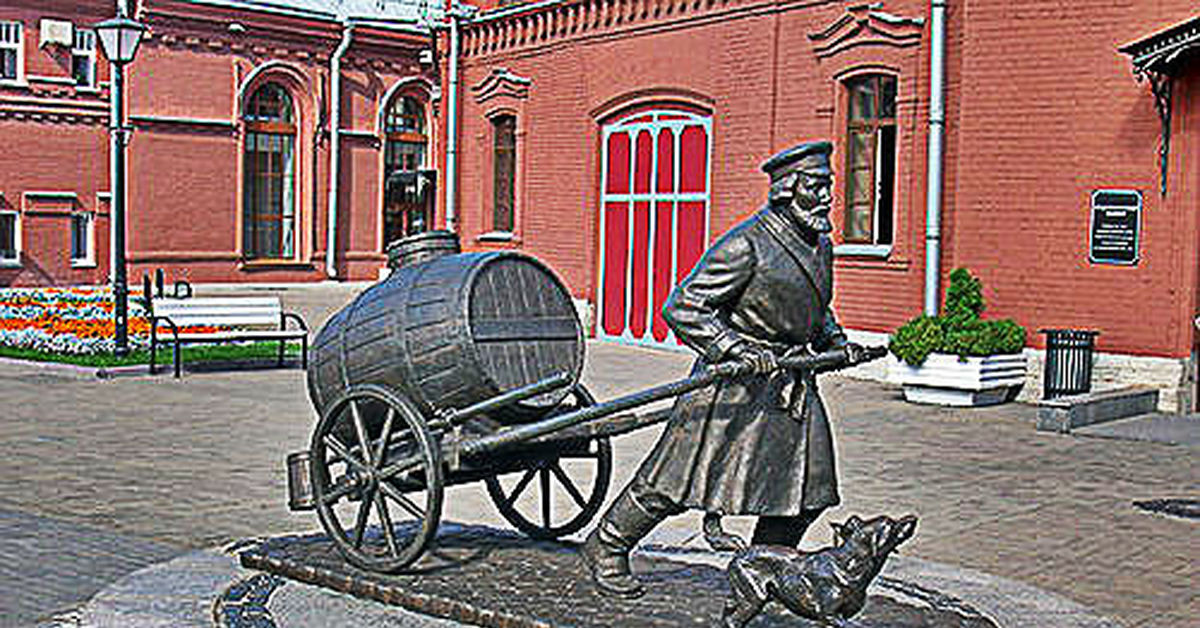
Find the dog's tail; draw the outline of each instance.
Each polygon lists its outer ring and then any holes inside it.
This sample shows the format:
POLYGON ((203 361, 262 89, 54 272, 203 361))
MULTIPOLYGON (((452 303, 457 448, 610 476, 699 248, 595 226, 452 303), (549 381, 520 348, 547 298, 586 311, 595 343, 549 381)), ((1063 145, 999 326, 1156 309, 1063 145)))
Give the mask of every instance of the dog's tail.
POLYGON ((739 552, 747 549, 748 545, 744 539, 723 529, 721 521, 721 515, 717 513, 706 513, 703 520, 703 531, 706 542, 715 551, 732 551, 739 552))

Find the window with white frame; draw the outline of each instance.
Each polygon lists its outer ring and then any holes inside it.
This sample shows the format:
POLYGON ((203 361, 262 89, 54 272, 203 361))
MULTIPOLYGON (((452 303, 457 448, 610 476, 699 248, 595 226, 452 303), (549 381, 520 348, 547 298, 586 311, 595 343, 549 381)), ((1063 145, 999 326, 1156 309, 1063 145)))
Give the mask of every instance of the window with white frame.
POLYGON ((74 43, 72 49, 72 75, 76 85, 83 87, 94 87, 96 83, 96 37, 94 32, 88 29, 76 28, 74 32, 74 43))
POLYGON ((24 60, 22 23, 18 21, 0 21, 0 83, 10 82, 19 83, 24 81, 24 60))
POLYGON ((846 244, 889 245, 893 242, 894 208, 894 192, 897 154, 896 95, 896 78, 889 75, 871 74, 852 78, 846 81, 849 99, 847 130, 845 213, 843 227, 843 239, 846 244))
POLYGON ((72 265, 77 266, 94 264, 94 222, 92 213, 76 213, 71 215, 70 232, 70 257, 72 265))
POLYGON ((20 257, 21 242, 19 224, 19 213, 12 211, 0 211, 0 265, 10 265, 19 263, 20 257))

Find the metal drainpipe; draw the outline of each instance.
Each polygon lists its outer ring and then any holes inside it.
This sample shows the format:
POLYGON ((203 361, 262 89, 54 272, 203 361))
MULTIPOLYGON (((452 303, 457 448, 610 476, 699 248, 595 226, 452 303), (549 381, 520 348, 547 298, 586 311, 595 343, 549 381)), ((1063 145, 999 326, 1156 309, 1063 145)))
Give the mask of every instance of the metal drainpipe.
POLYGON ((459 52, 459 21, 463 16, 458 5, 451 6, 450 19, 449 81, 447 99, 447 143, 445 165, 445 203, 446 229, 452 232, 456 232, 456 195, 457 163, 458 91, 459 69, 458 62, 459 52))
POLYGON ((353 24, 343 21, 342 38, 331 59, 330 74, 330 143, 330 161, 328 191, 328 217, 325 267, 328 278, 336 278, 337 274, 335 263, 336 255, 338 202, 340 171, 340 80, 341 61, 352 40, 353 24))
POLYGON ((947 0, 931 0, 931 41, 929 127, 928 139, 925 278, 924 313, 928 315, 937 315, 938 311, 940 272, 941 209, 943 185, 943 153, 945 118, 944 95, 945 37, 945 15, 947 0))

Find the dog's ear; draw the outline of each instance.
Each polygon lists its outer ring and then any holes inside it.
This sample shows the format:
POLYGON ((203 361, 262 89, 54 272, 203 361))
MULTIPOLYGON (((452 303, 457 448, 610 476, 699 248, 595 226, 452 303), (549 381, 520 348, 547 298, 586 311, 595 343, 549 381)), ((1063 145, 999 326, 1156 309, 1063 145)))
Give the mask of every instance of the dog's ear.
POLYGON ((901 518, 895 532, 896 543, 897 545, 909 539, 914 535, 917 522, 917 517, 910 515, 901 518))
POLYGON ((845 543, 848 538, 846 527, 842 524, 831 522, 829 522, 834 534, 834 545, 841 545, 845 543))

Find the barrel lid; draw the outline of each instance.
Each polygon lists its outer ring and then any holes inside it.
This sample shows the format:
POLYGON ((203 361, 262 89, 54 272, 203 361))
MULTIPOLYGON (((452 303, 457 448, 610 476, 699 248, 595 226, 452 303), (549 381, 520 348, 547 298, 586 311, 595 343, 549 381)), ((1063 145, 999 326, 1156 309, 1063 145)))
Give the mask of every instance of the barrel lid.
POLYGON ((461 253, 461 247, 458 235, 452 231, 444 230, 433 230, 425 232, 414 234, 392 242, 387 248, 388 266, 393 270, 415 264, 446 255, 461 253))

